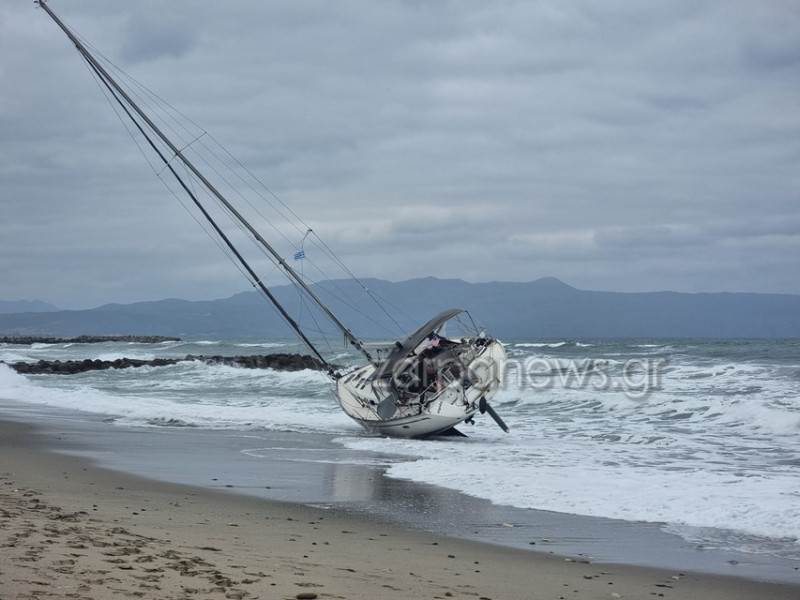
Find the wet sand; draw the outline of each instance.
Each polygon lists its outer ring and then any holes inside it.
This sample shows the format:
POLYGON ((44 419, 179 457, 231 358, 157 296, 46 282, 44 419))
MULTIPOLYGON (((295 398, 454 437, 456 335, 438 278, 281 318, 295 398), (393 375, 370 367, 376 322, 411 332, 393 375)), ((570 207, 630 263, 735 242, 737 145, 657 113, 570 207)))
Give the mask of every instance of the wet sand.
POLYGON ((32 425, 0 421, 0 598, 104 598, 127 597, 164 598, 443 598, 500 599, 679 598, 728 599, 749 598, 794 599, 800 597, 800 586, 660 569, 601 564, 427 534, 345 512, 151 480, 101 468, 85 457, 54 452, 59 439, 39 434, 32 425))

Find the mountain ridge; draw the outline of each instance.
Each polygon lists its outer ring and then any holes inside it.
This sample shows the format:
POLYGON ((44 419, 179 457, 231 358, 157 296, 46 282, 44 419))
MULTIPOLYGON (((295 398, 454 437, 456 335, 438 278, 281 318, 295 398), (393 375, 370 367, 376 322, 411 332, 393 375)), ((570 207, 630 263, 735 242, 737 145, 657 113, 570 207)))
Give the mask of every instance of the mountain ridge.
POLYGON ((12 314, 30 312, 54 312, 63 310, 51 304, 37 300, 0 300, 0 314, 12 314))
MULTIPOLYGON (((366 339, 395 338, 444 309, 458 307, 467 309, 495 335, 504 339, 522 338, 791 338, 800 337, 800 295, 723 292, 616 292, 579 290, 551 276, 527 282, 506 282, 470 283, 462 280, 427 277, 395 282, 377 279, 327 281, 314 284, 318 292, 355 334, 366 339), (387 316, 373 307, 371 314, 357 309, 340 298, 364 293, 384 299, 406 316, 397 324, 398 332, 390 334, 379 325, 387 316)), ((289 337, 293 335, 274 309, 263 310, 269 304, 255 291, 245 291, 223 299, 191 301, 174 298, 125 304, 109 304, 86 310, 56 310, 0 314, 0 335, 165 335, 189 338, 205 337, 240 338, 289 337)), ((314 309, 299 305, 297 290, 287 284, 271 290, 293 315, 299 312, 316 326, 314 309)))

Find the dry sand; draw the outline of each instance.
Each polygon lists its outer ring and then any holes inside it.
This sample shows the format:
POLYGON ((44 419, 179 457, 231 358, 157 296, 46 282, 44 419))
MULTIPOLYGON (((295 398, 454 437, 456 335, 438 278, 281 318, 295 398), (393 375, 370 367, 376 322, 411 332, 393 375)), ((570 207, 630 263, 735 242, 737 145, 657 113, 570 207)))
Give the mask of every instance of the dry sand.
POLYGON ((53 598, 101 599, 131 597, 147 598, 376 599, 464 598, 473 600, 655 598, 682 599, 800 599, 800 587, 706 575, 576 561, 555 556, 433 536, 331 511, 142 479, 99 468, 84 458, 51 452, 47 441, 28 425, 0 421, 0 599, 53 598))

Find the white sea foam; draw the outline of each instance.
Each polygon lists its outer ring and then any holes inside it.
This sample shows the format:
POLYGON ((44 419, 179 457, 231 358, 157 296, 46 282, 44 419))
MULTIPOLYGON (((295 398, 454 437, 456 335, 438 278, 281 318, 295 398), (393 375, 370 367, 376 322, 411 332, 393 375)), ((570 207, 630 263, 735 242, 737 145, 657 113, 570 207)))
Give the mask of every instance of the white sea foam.
MULTIPOLYGON (((534 341, 509 345, 509 354, 521 362, 546 358, 552 366, 545 386, 533 387, 529 378, 512 376, 492 403, 513 431, 506 436, 485 416, 463 429, 471 438, 445 441, 392 440, 365 436, 339 409, 324 376, 314 371, 282 372, 186 362, 167 367, 86 372, 76 376, 23 376, 0 364, 0 397, 113 416, 120 423, 155 426, 196 426, 245 430, 264 429, 321 432, 338 436, 339 443, 354 450, 385 457, 389 476, 444 486, 501 504, 602 517, 659 522, 688 538, 733 548, 747 537, 747 548, 759 547, 754 537, 779 541, 780 551, 800 558, 800 545, 791 539, 800 537, 800 455, 796 449, 800 423, 796 359, 771 347, 761 354, 780 355, 778 362, 750 360, 740 346, 667 343, 633 344, 599 342, 542 344, 534 341), (626 361, 654 358, 665 361, 655 386, 637 399, 626 393, 623 376, 626 361), (603 372, 609 385, 597 386, 594 379, 563 376, 571 367, 603 372)), ((167 347, 114 345, 1 349, 4 357, 26 360, 110 357, 132 353, 183 356, 193 341, 167 347)), ((242 343, 220 342, 216 353, 241 354, 242 343)))
POLYGON ((156 353, 151 351, 144 351, 137 349, 133 351, 129 350, 123 350, 107 352, 101 352, 96 355, 96 359, 103 361, 113 361, 124 358, 127 358, 139 360, 152 360, 158 357, 156 353))
POLYGON ((565 346, 568 342, 563 341, 561 342, 523 342, 515 343, 513 347, 526 348, 559 348, 565 346))
POLYGON ((514 460, 496 456, 494 445, 484 449, 436 447, 436 455, 422 460, 394 464, 389 467, 389 476, 445 486, 501 504, 552 511, 637 521, 663 522, 698 527, 734 530, 771 538, 800 537, 800 500, 795 476, 748 477, 699 468, 687 471, 672 471, 643 466, 637 468, 619 462, 611 451, 597 452, 597 444, 566 448, 562 445, 557 449, 538 445, 525 449, 516 448, 514 460), (470 456, 470 478, 463 477, 465 452, 470 456))
POLYGON ((0 348, 0 361, 7 363, 25 362, 30 360, 30 356, 23 352, 16 349, 0 348))
POLYGON ((713 528, 720 531, 718 539, 728 538, 726 531, 736 531, 766 538, 784 540, 798 552, 795 539, 800 538, 800 497, 797 474, 792 470, 760 476, 731 469, 720 469, 716 463, 704 468, 701 460, 692 466, 670 463, 667 457, 676 450, 672 444, 651 444, 645 452, 621 450, 616 442, 594 438, 567 442, 550 437, 508 441, 486 431, 474 432, 472 439, 422 444, 414 442, 365 439, 349 439, 343 441, 349 448, 393 453, 409 460, 389 465, 387 474, 392 477, 443 486, 502 505, 633 521, 661 522, 689 527, 685 533, 698 528, 713 528))
POLYGON ((140 425, 179 423, 185 426, 231 429, 284 429, 302 431, 341 431, 341 424, 350 422, 332 403, 315 400, 326 384, 317 371, 282 372, 254 370, 223 366, 207 366, 203 363, 186 363, 163 368, 143 367, 136 369, 97 371, 74 376, 55 376, 46 381, 43 375, 31 380, 0 364, 0 396, 9 399, 110 416, 125 424, 140 425))
MULTIPOLYGON (((507 437, 485 418, 468 431, 470 439, 432 443, 363 439, 342 440, 349 448, 385 452, 407 459, 389 465, 388 476, 444 486, 500 504, 592 516, 667 523, 670 530, 708 544, 736 548, 746 537, 748 550, 782 553, 800 559, 800 477, 796 438, 800 430, 800 406, 795 377, 765 363, 746 363, 686 356, 669 359, 658 385, 643 399, 632 400, 621 387, 609 386, 601 389, 553 377, 551 386, 533 389, 524 380, 509 378, 509 385, 495 398, 494 406, 513 430, 507 437)), ((562 354, 555 363, 594 357, 562 354)), ((622 360, 608 360, 611 376, 622 360)))

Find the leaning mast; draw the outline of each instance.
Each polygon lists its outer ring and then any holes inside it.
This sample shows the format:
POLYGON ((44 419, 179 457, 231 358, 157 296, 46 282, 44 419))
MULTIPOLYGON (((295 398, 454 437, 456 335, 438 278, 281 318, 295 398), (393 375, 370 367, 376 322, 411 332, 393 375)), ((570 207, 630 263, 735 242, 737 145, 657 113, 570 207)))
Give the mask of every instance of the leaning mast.
POLYGON ((276 307, 287 322, 323 363, 330 367, 296 322, 279 303, 208 213, 171 165, 169 159, 163 155, 127 108, 132 109, 147 126, 206 188, 247 230, 257 242, 263 246, 294 283, 300 286, 303 290, 344 335, 347 340, 361 352, 370 363, 377 365, 376 361, 358 338, 344 325, 305 281, 201 172, 141 109, 126 92, 47 5, 46 0, 35 1, 53 20, 67 36, 112 94, 170 171, 246 270, 254 283, 276 307))

